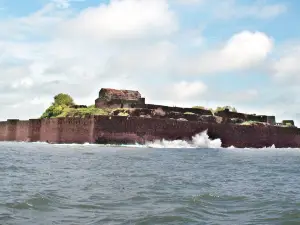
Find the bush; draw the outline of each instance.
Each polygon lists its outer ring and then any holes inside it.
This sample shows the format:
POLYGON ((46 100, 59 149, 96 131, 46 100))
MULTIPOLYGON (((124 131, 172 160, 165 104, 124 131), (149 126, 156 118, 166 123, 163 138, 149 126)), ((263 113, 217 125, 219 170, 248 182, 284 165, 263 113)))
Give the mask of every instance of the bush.
POLYGON ((91 107, 89 108, 81 108, 77 109, 65 108, 63 112, 57 117, 84 117, 93 115, 97 116, 98 115, 109 115, 111 111, 110 109, 95 108, 91 107))
POLYGON ((56 117, 61 114, 64 110, 63 106, 54 104, 52 105, 48 108, 46 110, 42 115, 41 118, 51 118, 56 117))
POLYGON ((129 113, 125 112, 120 112, 119 111, 118 116, 129 116, 129 113))
POLYGON ((42 115, 41 118, 45 118, 66 117, 83 117, 91 115, 109 115, 109 114, 112 110, 113 109, 108 109, 96 108, 95 105, 91 105, 86 108, 70 108, 70 106, 74 105, 74 102, 71 96, 64 94, 60 93, 54 97, 54 102, 50 105, 52 106, 48 107, 42 115))
POLYGON ((66 94, 61 93, 55 96, 54 97, 54 102, 50 105, 52 106, 48 107, 42 115, 41 118, 50 118, 57 117, 64 112, 64 110, 70 106, 74 105, 74 101, 73 101, 72 97, 67 94, 66 94))

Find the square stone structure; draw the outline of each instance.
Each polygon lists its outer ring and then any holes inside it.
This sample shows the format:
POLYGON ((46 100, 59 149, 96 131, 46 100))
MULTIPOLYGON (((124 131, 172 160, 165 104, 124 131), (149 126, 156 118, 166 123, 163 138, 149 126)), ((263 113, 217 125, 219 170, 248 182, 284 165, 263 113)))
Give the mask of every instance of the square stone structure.
POLYGON ((102 88, 99 92, 99 96, 95 101, 95 106, 98 108, 134 108, 138 106, 141 107, 141 106, 145 105, 145 98, 142 98, 140 93, 138 91, 130 90, 122 90, 107 88, 102 88))

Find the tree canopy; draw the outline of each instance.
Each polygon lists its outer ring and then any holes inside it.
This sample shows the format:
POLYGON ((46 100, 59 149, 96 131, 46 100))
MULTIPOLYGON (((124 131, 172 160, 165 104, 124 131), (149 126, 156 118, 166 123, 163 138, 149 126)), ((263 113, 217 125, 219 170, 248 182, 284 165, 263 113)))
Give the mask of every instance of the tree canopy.
POLYGON ((57 94, 55 97, 54 95, 54 103, 55 105, 66 106, 70 106, 74 105, 74 102, 73 98, 69 95, 68 94, 60 93, 61 94, 57 94))
POLYGON ((47 118, 56 117, 61 114, 64 110, 64 108, 70 107, 70 106, 74 105, 74 101, 72 97, 70 95, 62 93, 55 95, 54 97, 54 101, 45 111, 42 115, 41 118, 47 118))

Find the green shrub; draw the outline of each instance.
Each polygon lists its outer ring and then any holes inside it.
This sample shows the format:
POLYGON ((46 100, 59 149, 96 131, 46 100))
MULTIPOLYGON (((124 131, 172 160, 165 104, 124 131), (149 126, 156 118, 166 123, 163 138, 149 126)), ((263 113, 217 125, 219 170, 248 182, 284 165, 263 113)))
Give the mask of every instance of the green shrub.
POLYGON ((129 113, 125 112, 120 112, 119 111, 118 116, 129 116, 129 113))
POLYGON ((45 118, 66 117, 83 117, 93 115, 109 115, 113 109, 100 108, 96 108, 95 105, 91 105, 86 108, 80 108, 74 109, 76 108, 70 108, 70 106, 74 105, 74 103, 73 99, 69 95, 60 93, 62 94, 59 94, 54 97, 54 102, 50 105, 52 106, 48 107, 42 115, 41 118, 45 118))
POLYGON ((234 107, 229 106, 225 106, 223 107, 218 107, 213 111, 215 112, 224 111, 225 109, 229 109, 229 111, 233 112, 237 112, 236 108, 234 107))
POLYGON ((78 108, 80 109, 66 108, 63 113, 58 116, 59 117, 84 117, 93 115, 97 116, 98 115, 109 115, 111 110, 107 109, 97 108, 78 108))
POLYGON ((194 115, 194 113, 190 112, 185 112, 184 114, 189 115, 187 114, 191 115, 194 115))
POLYGON ((240 124, 241 125, 249 126, 254 125, 264 125, 266 124, 261 122, 255 121, 246 121, 240 124))
POLYGON ((193 106, 192 108, 196 109, 200 109, 205 110, 206 108, 202 106, 193 106))
POLYGON ((45 112, 42 114, 41 118, 51 118, 56 117, 62 113, 63 113, 64 109, 64 107, 60 105, 52 104, 51 106, 47 108, 45 112))

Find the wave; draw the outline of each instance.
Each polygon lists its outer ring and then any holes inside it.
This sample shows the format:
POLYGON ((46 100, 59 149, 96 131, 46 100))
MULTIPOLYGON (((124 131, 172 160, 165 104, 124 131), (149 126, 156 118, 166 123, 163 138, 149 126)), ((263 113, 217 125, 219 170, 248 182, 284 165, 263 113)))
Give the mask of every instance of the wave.
MULTIPOLYGON (((207 133, 207 130, 204 131, 193 136, 190 141, 182 140, 175 140, 171 141, 163 139, 161 140, 156 140, 147 142, 144 144, 137 144, 139 143, 131 144, 101 144, 89 143, 87 142, 82 144, 74 143, 67 143, 53 144, 45 142, 37 141, 39 142, 2 142, 2 144, 25 144, 27 143, 44 145, 65 146, 75 147, 79 146, 92 147, 113 147, 136 148, 200 148, 223 149, 240 149, 249 150, 253 149, 260 150, 267 150, 278 149, 274 144, 271 146, 267 146, 260 148, 255 148, 249 147, 245 148, 241 148, 233 146, 227 147, 222 147, 222 143, 221 139, 210 139, 207 133)), ((283 149, 295 149, 299 150, 299 148, 288 147, 283 149)))
POLYGON ((145 146, 147 147, 154 148, 221 148, 222 143, 220 139, 213 139, 215 140, 210 139, 207 133, 207 130, 193 136, 191 141, 179 140, 170 141, 166 140, 156 140, 152 142, 146 142, 145 146))

